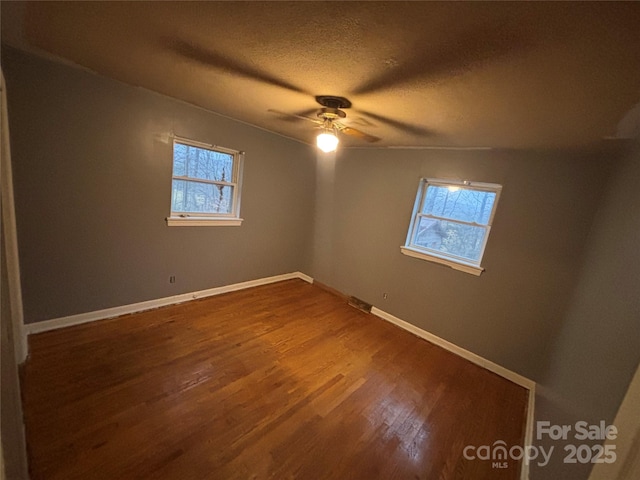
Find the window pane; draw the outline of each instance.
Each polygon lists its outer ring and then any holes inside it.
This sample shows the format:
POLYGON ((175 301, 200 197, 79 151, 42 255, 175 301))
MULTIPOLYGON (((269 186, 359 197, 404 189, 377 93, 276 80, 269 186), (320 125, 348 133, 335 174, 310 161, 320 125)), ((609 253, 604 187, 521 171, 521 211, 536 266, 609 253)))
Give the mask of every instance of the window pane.
POLYGON ((182 144, 176 142, 174 145, 174 161, 173 176, 185 176, 196 178, 216 181, 233 182, 233 155, 224 153, 182 144))
POLYGON ((422 213, 430 215, 486 225, 488 224, 493 206, 496 196, 496 192, 489 192, 459 188, 455 186, 448 187, 442 186, 428 185, 426 196, 423 206, 422 213))
POLYGON ((185 145, 174 143, 173 164, 173 176, 185 176, 186 174, 187 150, 185 145))
POLYGON ((174 179, 172 187, 172 212, 201 213, 211 214, 216 213, 227 214, 232 212, 233 187, 227 186, 208 184, 174 179))
POLYGON ((416 229, 413 243, 417 246, 437 251, 446 254, 451 254, 468 259, 474 262, 479 262, 485 235, 487 231, 484 227, 465 225, 447 221, 434 219, 430 218, 420 217, 416 229))

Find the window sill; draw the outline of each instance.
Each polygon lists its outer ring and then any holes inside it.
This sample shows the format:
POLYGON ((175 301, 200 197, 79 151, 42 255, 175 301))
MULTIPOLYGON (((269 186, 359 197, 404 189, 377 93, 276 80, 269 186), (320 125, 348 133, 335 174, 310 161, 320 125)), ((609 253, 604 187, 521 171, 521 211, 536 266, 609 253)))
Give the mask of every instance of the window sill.
POLYGON ((484 270, 484 268, 471 264, 452 260, 447 258, 428 253, 406 246, 400 247, 402 253, 408 256, 447 266, 453 269, 457 270, 477 276, 480 276, 484 270))
POLYGON ((167 226, 241 226, 243 219, 241 218, 208 217, 207 217, 166 217, 167 226))

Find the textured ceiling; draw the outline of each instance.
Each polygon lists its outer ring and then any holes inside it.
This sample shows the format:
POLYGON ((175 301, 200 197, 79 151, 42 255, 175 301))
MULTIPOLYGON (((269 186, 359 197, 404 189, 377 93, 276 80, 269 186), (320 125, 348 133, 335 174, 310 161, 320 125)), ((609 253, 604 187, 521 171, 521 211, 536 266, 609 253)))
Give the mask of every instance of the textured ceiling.
POLYGON ((178 98, 239 120, 312 144, 316 132, 311 122, 280 115, 269 110, 315 117, 315 94, 347 96, 353 104, 344 123, 383 139, 371 145, 356 138, 343 137, 344 146, 564 147, 590 145, 616 133, 616 125, 640 100, 640 3, 424 2, 33 2, 23 3, 2 2, 3 41, 23 49, 48 53, 113 78, 178 98))

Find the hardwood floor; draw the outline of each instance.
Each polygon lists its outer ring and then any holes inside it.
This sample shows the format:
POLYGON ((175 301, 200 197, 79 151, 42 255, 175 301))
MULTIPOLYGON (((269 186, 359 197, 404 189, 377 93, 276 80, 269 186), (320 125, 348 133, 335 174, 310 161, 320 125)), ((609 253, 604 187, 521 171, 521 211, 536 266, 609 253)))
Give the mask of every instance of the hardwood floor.
POLYGON ((528 391, 376 317, 349 307, 341 297, 297 279, 140 313, 30 336, 31 354, 24 371, 24 399, 31 479, 323 479, 519 479, 519 462, 509 461, 506 469, 493 469, 490 461, 463 459, 465 445, 482 446, 502 440, 509 446, 522 445, 528 391))

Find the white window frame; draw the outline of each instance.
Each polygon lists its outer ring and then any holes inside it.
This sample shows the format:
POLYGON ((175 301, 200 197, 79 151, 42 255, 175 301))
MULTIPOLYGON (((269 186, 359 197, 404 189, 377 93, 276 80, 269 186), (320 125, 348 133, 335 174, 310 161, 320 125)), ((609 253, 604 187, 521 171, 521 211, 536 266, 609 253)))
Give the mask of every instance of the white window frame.
POLYGON ((171 194, 170 201, 173 197, 173 180, 179 180, 229 186, 233 187, 232 206, 230 213, 175 212, 171 211, 170 216, 165 219, 168 226, 241 226, 243 219, 239 217, 240 211, 241 189, 244 158, 244 152, 222 147, 216 145, 204 143, 180 137, 173 137, 172 148, 172 163, 171 194), (173 175, 173 167, 175 147, 176 143, 221 153, 228 154, 233 156, 233 168, 231 181, 227 182, 198 179, 186 176, 179 176, 173 175))
POLYGON ((401 252, 405 255, 440 264, 445 265, 451 268, 478 276, 483 272, 484 268, 480 265, 485 251, 502 188, 500 184, 428 178, 421 178, 405 243, 401 248, 401 252), (421 213, 429 186, 450 187, 456 187, 471 190, 494 192, 496 196, 487 225, 447 218, 434 216, 421 213), (418 222, 421 217, 432 218, 460 224, 484 228, 486 231, 478 262, 454 255, 427 248, 414 243, 418 222))

